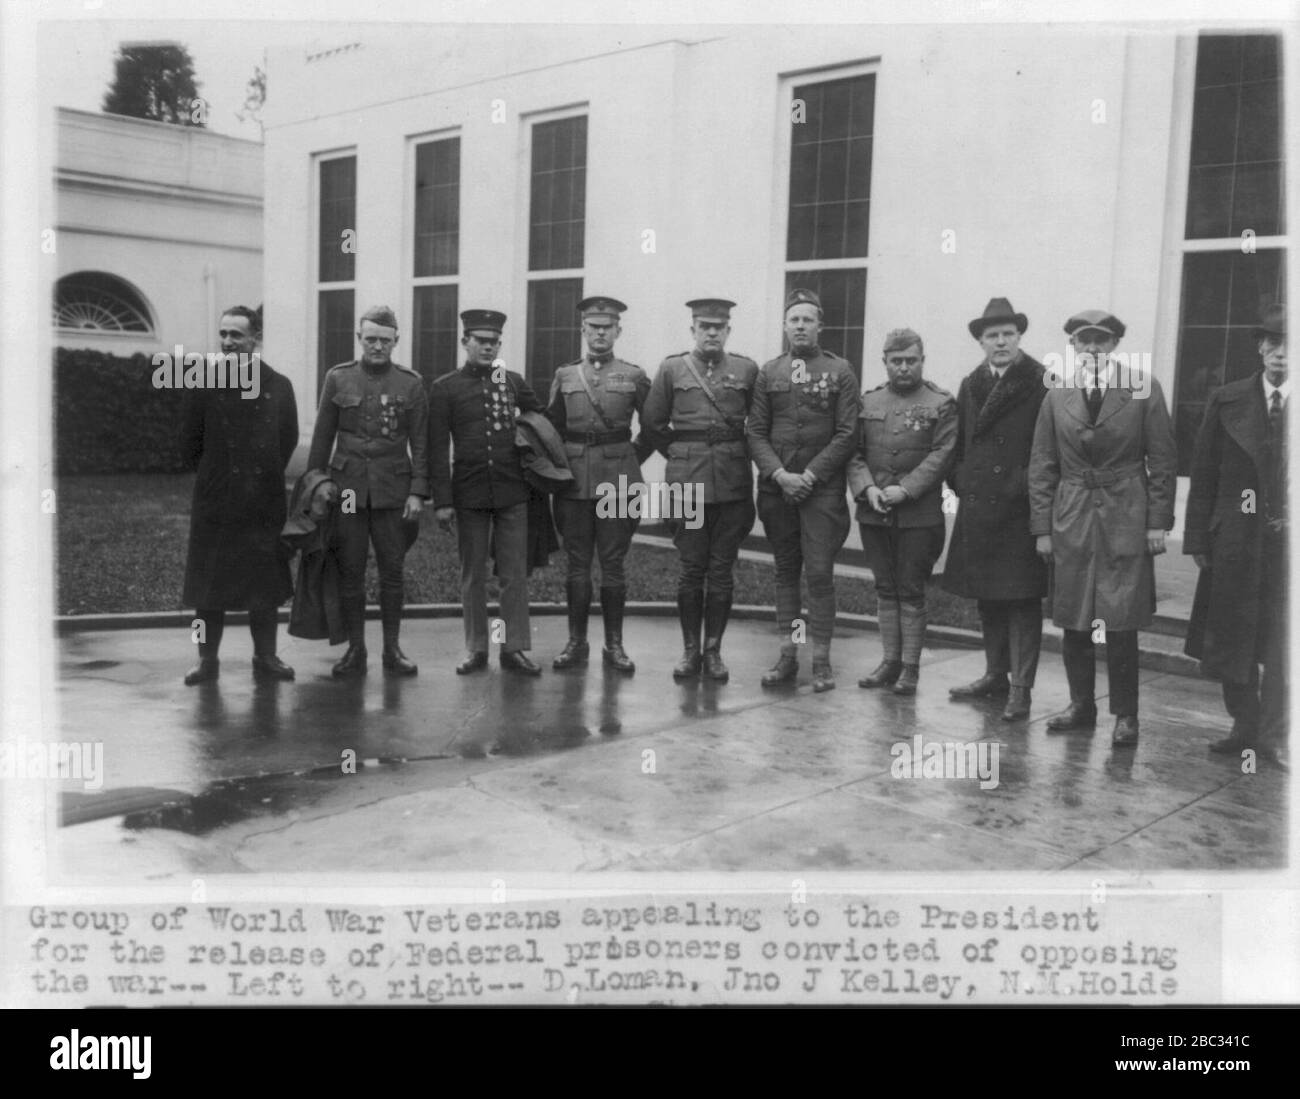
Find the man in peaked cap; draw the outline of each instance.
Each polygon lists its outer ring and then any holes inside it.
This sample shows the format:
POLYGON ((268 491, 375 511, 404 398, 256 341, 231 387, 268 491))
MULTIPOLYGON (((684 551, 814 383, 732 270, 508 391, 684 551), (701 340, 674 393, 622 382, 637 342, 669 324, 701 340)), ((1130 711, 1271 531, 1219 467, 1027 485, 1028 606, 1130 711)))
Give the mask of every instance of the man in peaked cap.
POLYGON ((734 302, 719 298, 699 298, 686 303, 691 310, 694 349, 665 358, 653 380, 641 419, 648 438, 667 458, 665 477, 670 492, 682 499, 688 491, 702 506, 702 523, 694 529, 678 522, 673 537, 680 556, 677 599, 685 653, 672 672, 677 680, 699 676, 725 683, 730 674, 719 653, 732 604, 735 559, 755 519, 751 463, 744 430, 759 366, 750 358, 725 352, 734 302))
POLYGON ((403 605, 403 560, 417 530, 422 501, 429 493, 427 446, 428 408, 423 380, 418 373, 391 361, 398 338, 397 319, 390 308, 378 305, 362 315, 357 334, 362 357, 335 367, 325 377, 308 462, 308 469, 329 468, 340 489, 339 544, 340 598, 350 648, 332 670, 336 679, 365 674, 367 655, 364 639, 365 571, 369 548, 373 544, 379 575, 384 670, 392 675, 416 675, 417 667, 398 646, 403 605))
POLYGON ((604 665, 631 675, 636 666, 624 651, 622 637, 626 587, 624 560, 640 518, 603 514, 598 502, 616 493, 622 476, 624 484, 640 483, 640 465, 654 449, 642 441, 632 443, 632 417, 641 413, 651 384, 641 367, 614 357, 613 346, 621 332, 620 318, 628 306, 609 296, 591 296, 577 305, 586 352, 581 358, 556 369, 546 413, 564 439, 569 465, 575 477, 571 489, 554 497, 553 510, 567 558, 566 592, 569 628, 568 644, 552 664, 557 671, 586 665, 589 653, 587 633, 591 599, 593 555, 600 559, 600 596, 605 636, 604 665))
POLYGON ((1184 552, 1193 555, 1200 572, 1185 651, 1201 660, 1204 672, 1221 680, 1225 707, 1233 720, 1231 735, 1210 745, 1213 752, 1238 756, 1251 748, 1262 758, 1287 769, 1289 670, 1288 652, 1289 570, 1288 458, 1289 378, 1286 350, 1285 305, 1267 308, 1253 335, 1263 368, 1213 391, 1195 444, 1184 532, 1184 552))
POLYGON ((486 597, 487 562, 491 548, 501 585, 500 607, 506 630, 499 657, 502 670, 532 677, 542 670, 526 656, 531 644, 527 578, 527 515, 530 490, 515 445, 517 413, 540 410, 540 403, 522 376, 506 368, 499 355, 506 315, 494 310, 472 309, 461 312, 466 363, 458 370, 435 380, 430 392, 430 450, 435 517, 444 532, 457 525, 464 626, 467 656, 457 667, 457 674, 469 674, 487 667, 489 642, 486 597))
POLYGON ((1038 410, 1046 393, 1043 365, 1021 351, 1019 342, 1029 322, 1006 298, 994 298, 967 327, 984 352, 984 360, 962 381, 957 395, 958 441, 948 483, 960 501, 942 582, 951 593, 977 600, 985 651, 985 673, 973 682, 950 689, 951 698, 965 700, 1006 697, 1003 720, 1023 720, 1029 713, 1042 639, 1042 600, 1048 589, 1048 570, 1038 555, 1029 528, 1028 468, 1038 410))
POLYGON ((818 693, 835 687, 829 653, 835 618, 834 559, 851 529, 845 494, 845 466, 853 450, 860 404, 858 381, 850 363, 819 346, 823 315, 819 298, 812 290, 794 289, 786 299, 783 324, 789 350, 764 365, 757 376, 747 430, 750 451, 758 470, 758 514, 773 550, 776 572, 776 625, 782 640, 778 661, 760 680, 765 688, 796 680, 798 667, 796 635, 792 624, 802 611, 801 575, 806 569, 809 592, 809 632, 813 645, 813 687, 818 693))
POLYGON ((944 545, 945 525, 942 509, 942 486, 957 442, 957 409, 951 394, 923 378, 924 352, 921 336, 905 327, 888 332, 882 357, 889 381, 863 394, 859 436, 848 469, 849 490, 858 504, 857 513, 864 553, 875 577, 882 648, 881 665, 858 682, 862 688, 890 687, 898 695, 915 694, 927 623, 926 584, 944 545))

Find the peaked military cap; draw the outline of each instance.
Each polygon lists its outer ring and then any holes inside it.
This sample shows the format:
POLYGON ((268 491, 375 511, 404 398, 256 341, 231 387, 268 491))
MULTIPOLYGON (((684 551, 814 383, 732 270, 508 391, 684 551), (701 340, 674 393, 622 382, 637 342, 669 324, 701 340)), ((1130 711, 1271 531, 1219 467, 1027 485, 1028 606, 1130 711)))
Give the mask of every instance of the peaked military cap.
POLYGON ((368 321, 381 326, 397 329, 399 324, 392 309, 384 305, 374 305, 361 315, 359 324, 368 321))
POLYGON ((1282 303, 1277 303, 1268 307, 1262 312, 1260 321, 1254 330, 1253 337, 1258 340, 1267 336, 1286 337, 1286 306, 1282 303))
POLYGON ((583 318, 595 316, 608 316, 617 321, 622 312, 626 311, 628 306, 617 299, 606 296, 589 296, 578 303, 578 312, 583 318))
POLYGON ((1079 332, 1095 329, 1104 332, 1116 339, 1123 337, 1127 327, 1117 318, 1104 310, 1084 310, 1070 317, 1065 324, 1064 331, 1071 336, 1079 332))
POLYGON ((801 304, 810 304, 822 311, 822 304, 818 295, 815 291, 803 288, 794 288, 788 294, 785 301, 785 310, 788 311, 791 307, 801 304))
POLYGON ((685 302, 686 306, 692 310, 692 316, 725 321, 730 319, 730 310, 736 306, 736 302, 721 298, 699 298, 685 302))
POLYGON ((1027 315, 1015 312, 1008 298, 993 298, 988 302, 982 315, 969 322, 968 328, 974 338, 979 339, 987 327, 1003 323, 1013 323, 1022 335, 1026 330, 1028 325, 1027 315))
POLYGON ((504 313, 488 309, 469 309, 461 312, 460 317, 465 332, 480 330, 488 330, 500 334, 507 319, 504 313))

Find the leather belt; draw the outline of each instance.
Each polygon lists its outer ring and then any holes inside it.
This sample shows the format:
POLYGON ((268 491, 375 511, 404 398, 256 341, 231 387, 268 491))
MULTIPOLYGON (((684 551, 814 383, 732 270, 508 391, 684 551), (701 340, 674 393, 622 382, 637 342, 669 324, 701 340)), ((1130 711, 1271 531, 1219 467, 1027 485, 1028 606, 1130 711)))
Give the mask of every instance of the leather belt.
POLYGON ((1129 463, 1131 464, 1114 468, 1096 469, 1084 469, 1076 475, 1064 479, 1069 482, 1083 485, 1088 488, 1107 487, 1145 473, 1145 465, 1141 463, 1129 463))
POLYGON ((743 441, 745 437, 744 427, 734 427, 727 425, 718 425, 703 429, 674 430, 672 434, 672 441, 693 442, 705 442, 711 445, 724 442, 743 441))
POLYGON ((617 429, 619 430, 600 432, 581 432, 565 430, 564 437, 566 442, 577 443, 587 445, 600 445, 627 442, 631 442, 631 433, 630 428, 617 429))

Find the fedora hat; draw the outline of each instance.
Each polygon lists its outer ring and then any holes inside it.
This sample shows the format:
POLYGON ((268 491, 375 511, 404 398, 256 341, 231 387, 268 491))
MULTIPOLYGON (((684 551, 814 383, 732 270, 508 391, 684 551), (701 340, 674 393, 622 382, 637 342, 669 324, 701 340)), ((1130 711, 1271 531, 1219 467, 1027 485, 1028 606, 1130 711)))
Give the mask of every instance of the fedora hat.
POLYGON ((1007 298, 993 298, 988 302, 982 315, 969 322, 968 328, 974 338, 978 339, 989 325, 1004 323, 1013 323, 1022 335, 1027 328, 1028 322, 1025 314, 1016 312, 1007 298))
POLYGON ((1286 337, 1286 308, 1284 303, 1276 303, 1263 310, 1258 324, 1253 331, 1253 336, 1257 341, 1267 336, 1286 337))

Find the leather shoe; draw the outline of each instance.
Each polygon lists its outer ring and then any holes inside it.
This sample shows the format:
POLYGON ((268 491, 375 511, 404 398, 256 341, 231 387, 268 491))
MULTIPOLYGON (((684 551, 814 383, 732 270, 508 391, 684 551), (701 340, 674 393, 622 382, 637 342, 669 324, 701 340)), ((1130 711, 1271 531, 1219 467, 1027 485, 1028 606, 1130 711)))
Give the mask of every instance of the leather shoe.
POLYGON ((903 664, 901 673, 892 688, 893 692, 898 695, 915 695, 919 681, 919 665, 903 664))
POLYGON ((185 685, 192 686, 202 683, 216 680, 219 676, 220 662, 215 658, 202 658, 194 667, 187 672, 184 678, 185 685))
POLYGON ((760 682, 762 687, 773 687, 784 683, 793 682, 797 679, 798 669, 798 660, 793 654, 781 653, 773 667, 762 674, 760 682))
POLYGON ((986 673, 971 683, 952 688, 949 693, 951 699, 975 699, 1007 696, 1011 689, 1008 677, 1005 673, 986 673))
POLYGON ((1209 745, 1209 751, 1216 754, 1232 755, 1237 756, 1243 751, 1256 748, 1254 744, 1250 739, 1238 736, 1230 736, 1214 742, 1209 745))
POLYGON ((529 659, 525 652, 521 650, 502 652, 499 659, 500 665, 503 670, 529 676, 540 676, 541 668, 529 659))
POLYGON ((252 662, 254 675, 259 678, 267 678, 285 681, 295 680, 295 670, 281 660, 274 654, 267 656, 254 655, 252 662))
POLYGON ((867 689, 888 686, 892 686, 898 679, 902 672, 903 668, 901 661, 895 661, 883 660, 876 669, 858 681, 858 687, 867 689))
POLYGON ((674 680, 680 680, 699 677, 702 667, 702 656, 698 648, 687 648, 673 669, 672 674, 674 680))
POLYGON ((702 656, 701 673, 704 678, 721 683, 729 682, 729 670, 721 657, 718 649, 706 649, 702 656))
POLYGON ((1045 726, 1049 733, 1070 731, 1084 728, 1091 729, 1095 727, 1097 719, 1097 709, 1094 701, 1089 700, 1085 702, 1072 702, 1064 712, 1048 719, 1045 726))
POLYGON ((824 664, 815 662, 813 668, 813 692, 820 693, 834 689, 836 685, 832 669, 829 663, 824 664))
POLYGON ((1277 767, 1285 772, 1289 772, 1290 768, 1289 761, 1289 755, 1286 747, 1279 745, 1270 745, 1257 748, 1257 754, 1259 758, 1277 767))
POLYGON ((456 674, 461 675, 467 675, 485 669, 488 665, 488 653, 480 651, 468 654, 455 668, 456 674))
POLYGON ((570 637, 561 653, 552 661, 553 670, 565 670, 584 666, 588 663, 590 649, 587 641, 579 638, 570 637))
POLYGON ((335 679, 365 674, 367 665, 367 651, 363 645, 350 645, 343 657, 333 666, 332 675, 335 679))
POLYGON ((621 641, 612 641, 605 645, 602 651, 603 665, 626 675, 634 674, 636 665, 627 654, 623 648, 621 641))
POLYGON ((398 645, 394 643, 390 646, 386 646, 382 655, 382 664, 386 673, 397 676, 415 676, 418 672, 418 666, 406 657, 398 645))
POLYGON ((1116 718, 1112 738, 1112 745, 1116 747, 1132 747, 1136 745, 1139 735, 1138 717, 1134 716, 1120 716, 1116 718))
POLYGON ((1022 720, 1029 716, 1031 705, 1031 690, 1027 687, 1019 687, 1011 686, 1007 703, 1002 715, 1002 720, 1008 722, 1022 720))

